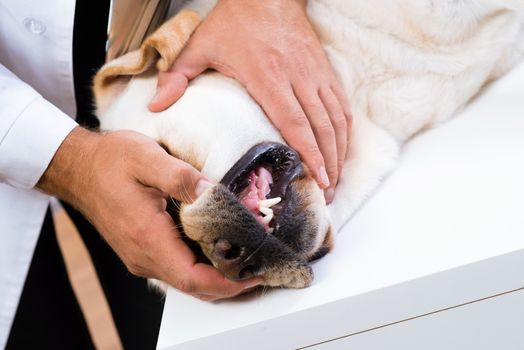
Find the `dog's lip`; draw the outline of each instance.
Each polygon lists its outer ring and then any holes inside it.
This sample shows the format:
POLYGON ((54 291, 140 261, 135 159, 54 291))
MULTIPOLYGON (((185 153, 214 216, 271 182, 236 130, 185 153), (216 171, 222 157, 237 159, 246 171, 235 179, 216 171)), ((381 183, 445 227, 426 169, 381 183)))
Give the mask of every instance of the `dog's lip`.
POLYGON ((246 184, 242 183, 246 178, 251 170, 255 169, 258 166, 266 165, 271 166, 273 174, 273 182, 269 196, 270 198, 279 197, 285 198, 286 196, 289 183, 302 173, 304 169, 296 151, 283 144, 272 142, 265 142, 256 145, 249 150, 245 155, 241 157, 225 175, 220 182, 223 185, 231 192, 235 194, 239 194, 246 184))
POLYGON ((288 191, 289 185, 292 181, 303 173, 304 169, 298 153, 288 146, 280 143, 272 142, 264 142, 254 146, 232 166, 220 182, 223 185, 232 193, 237 197, 247 185, 246 181, 249 173, 257 167, 262 166, 267 166, 271 167, 273 179, 273 183, 270 187, 270 192, 266 198, 271 198, 279 197, 283 200, 278 204, 272 207, 275 214, 275 226, 278 230, 278 215, 282 209, 288 204, 288 191))

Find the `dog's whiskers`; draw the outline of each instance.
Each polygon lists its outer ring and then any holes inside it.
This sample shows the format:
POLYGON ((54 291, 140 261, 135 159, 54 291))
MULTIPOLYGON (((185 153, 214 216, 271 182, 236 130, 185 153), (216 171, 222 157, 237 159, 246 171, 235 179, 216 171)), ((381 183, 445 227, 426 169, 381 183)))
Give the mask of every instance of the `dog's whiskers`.
POLYGON ((182 237, 187 237, 189 238, 189 236, 188 236, 184 233, 183 232, 183 226, 173 226, 173 228, 177 230, 177 231, 180 235, 181 237, 184 236, 182 237))
POLYGON ((182 186, 182 191, 181 196, 184 201, 189 202, 191 201, 191 197, 185 183, 183 183, 182 186))
POLYGON ((180 203, 175 200, 172 196, 169 196, 169 200, 171 205, 178 211, 180 211, 181 207, 180 203))

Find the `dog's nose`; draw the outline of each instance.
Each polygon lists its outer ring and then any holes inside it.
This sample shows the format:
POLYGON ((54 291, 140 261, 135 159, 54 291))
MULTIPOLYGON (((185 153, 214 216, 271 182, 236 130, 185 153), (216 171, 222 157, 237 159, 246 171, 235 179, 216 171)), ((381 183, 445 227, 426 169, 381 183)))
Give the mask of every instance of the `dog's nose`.
POLYGON ((227 239, 218 239, 214 246, 213 255, 214 261, 218 269, 224 273, 229 278, 235 280, 252 277, 254 273, 254 264, 247 261, 251 252, 246 247, 242 247, 231 244, 227 239))

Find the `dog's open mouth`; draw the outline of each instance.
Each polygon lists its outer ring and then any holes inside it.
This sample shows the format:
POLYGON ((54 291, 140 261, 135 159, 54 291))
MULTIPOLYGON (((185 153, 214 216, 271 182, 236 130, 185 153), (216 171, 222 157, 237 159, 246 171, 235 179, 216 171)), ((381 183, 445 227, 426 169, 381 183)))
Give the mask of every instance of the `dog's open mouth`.
POLYGON ((289 184, 302 173, 304 169, 297 153, 292 149, 285 145, 277 143, 261 143, 250 149, 228 172, 220 182, 237 197, 242 204, 251 212, 264 228, 267 233, 271 233, 279 228, 278 218, 280 213, 288 204, 288 195, 289 184))

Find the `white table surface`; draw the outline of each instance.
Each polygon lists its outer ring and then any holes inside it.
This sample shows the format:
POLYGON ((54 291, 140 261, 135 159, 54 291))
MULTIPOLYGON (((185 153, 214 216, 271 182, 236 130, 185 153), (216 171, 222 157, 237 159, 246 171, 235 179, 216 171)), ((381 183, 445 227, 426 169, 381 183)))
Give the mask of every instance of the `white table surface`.
POLYGON ((347 305, 347 321, 366 320, 355 324, 355 332, 364 327, 375 327, 399 317, 409 317, 411 313, 423 312, 421 302, 428 310, 483 297, 483 293, 498 293, 497 288, 516 288, 524 286, 521 257, 504 258, 500 265, 492 264, 490 258, 524 249, 524 63, 509 74, 493 84, 455 119, 412 140, 404 149, 397 168, 367 203, 361 208, 336 237, 334 250, 314 265, 315 279, 311 287, 300 290, 274 290, 234 300, 217 303, 203 302, 170 289, 167 296, 158 342, 158 349, 199 348, 195 339, 213 339, 213 335, 231 333, 255 325, 251 339, 253 349, 263 348, 269 344, 287 344, 293 347, 315 341, 315 333, 325 332, 318 329, 301 328, 295 323, 295 330, 286 333, 289 338, 304 337, 301 341, 275 339, 271 343, 266 337, 286 337, 284 333, 271 330, 292 315, 303 318, 325 318, 333 329, 333 321, 322 307, 329 305, 347 305), (399 293, 409 294, 411 290, 420 292, 414 300, 398 298, 398 303, 389 307, 373 307, 379 298, 392 298, 399 293), (476 275, 492 269, 496 272, 496 265, 506 270, 491 274, 485 279, 476 275), (480 261, 487 261, 476 269, 457 268, 480 261), (364 299, 365 295, 374 295, 375 299, 364 299), (263 336, 257 335, 260 331, 266 332, 263 336), (347 304, 335 304, 345 300, 347 304), (444 273, 453 270, 457 273, 444 273), (394 286, 407 286, 400 289, 394 286))

